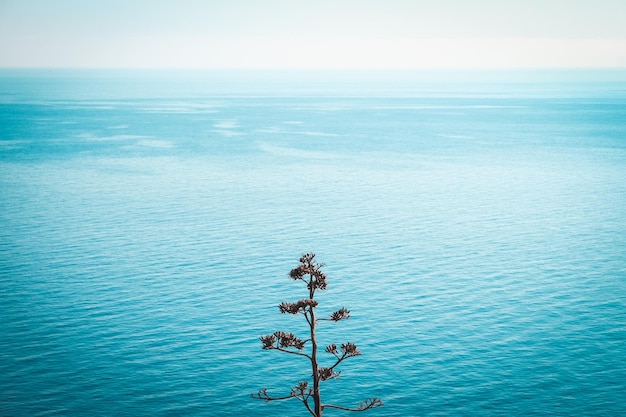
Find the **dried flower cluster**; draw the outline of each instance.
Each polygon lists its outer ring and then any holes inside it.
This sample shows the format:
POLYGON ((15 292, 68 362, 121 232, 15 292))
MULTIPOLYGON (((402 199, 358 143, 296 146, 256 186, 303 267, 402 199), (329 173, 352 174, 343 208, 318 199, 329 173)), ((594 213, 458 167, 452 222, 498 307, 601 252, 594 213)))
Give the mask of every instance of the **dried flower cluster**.
POLYGON ((301 351, 304 347, 306 342, 296 337, 293 333, 280 332, 276 332, 270 335, 264 336, 260 338, 264 350, 279 349, 277 350, 293 347, 301 351))
POLYGON ((332 368, 324 367, 318 369, 318 373, 320 380, 324 381, 327 380, 338 377, 339 373, 335 372, 332 368))
POLYGON ((325 351, 332 354, 337 357, 341 357, 342 359, 348 357, 361 355, 361 353, 353 343, 349 342, 341 345, 341 354, 340 356, 335 343, 326 347, 325 351))
POLYGON ((344 319, 348 319, 350 316, 350 311, 342 307, 341 309, 332 313, 330 317, 330 320, 336 322, 344 319))
POLYGON ((279 305, 279 309, 282 314, 286 313, 293 314, 304 313, 307 307, 315 307, 319 304, 317 301, 310 299, 304 299, 294 303, 284 302, 279 305))
POLYGON ((292 333, 278 331, 260 338, 263 350, 276 350, 295 355, 305 357, 310 361, 312 372, 312 388, 308 381, 300 381, 291 391, 289 395, 282 397, 273 397, 268 394, 266 389, 262 389, 251 397, 267 401, 272 401, 296 398, 302 402, 310 414, 314 417, 321 417, 324 408, 333 408, 348 411, 362 411, 382 406, 382 401, 377 398, 366 399, 355 408, 350 408, 329 404, 325 404, 321 402, 320 382, 339 377, 340 372, 335 368, 347 358, 361 355, 360 351, 355 344, 349 342, 342 344, 338 350, 336 343, 326 347, 325 351, 335 357, 333 365, 326 367, 321 367, 318 362, 317 352, 318 348, 316 331, 318 320, 324 320, 336 322, 350 318, 350 311, 343 307, 335 312, 331 313, 329 318, 317 319, 315 309, 319 304, 314 298, 316 289, 325 290, 327 286, 326 275, 320 270, 323 265, 316 262, 314 254, 308 253, 301 257, 299 266, 291 270, 289 275, 291 279, 304 281, 309 291, 309 298, 303 299, 296 302, 283 302, 278 306, 280 312, 294 315, 301 314, 305 317, 310 329, 310 338, 304 340, 297 337, 292 333), (302 352, 310 341, 310 353, 302 352))
POLYGON ((311 291, 318 289, 325 290, 327 286, 326 279, 326 275, 319 269, 324 266, 314 260, 315 254, 309 253, 301 256, 299 266, 291 270, 289 276, 295 280, 304 280, 304 277, 308 275, 310 280, 307 281, 307 288, 311 291))

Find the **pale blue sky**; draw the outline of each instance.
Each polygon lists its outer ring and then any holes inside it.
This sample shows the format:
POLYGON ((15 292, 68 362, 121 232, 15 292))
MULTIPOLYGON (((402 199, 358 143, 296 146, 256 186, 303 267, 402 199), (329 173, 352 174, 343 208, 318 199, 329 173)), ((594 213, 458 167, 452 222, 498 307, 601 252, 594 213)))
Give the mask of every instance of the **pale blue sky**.
POLYGON ((170 67, 213 68, 501 68, 626 67, 626 0, 430 0, 255 0, 113 0, 101 1, 79 0, 0 0, 0 67, 170 67))

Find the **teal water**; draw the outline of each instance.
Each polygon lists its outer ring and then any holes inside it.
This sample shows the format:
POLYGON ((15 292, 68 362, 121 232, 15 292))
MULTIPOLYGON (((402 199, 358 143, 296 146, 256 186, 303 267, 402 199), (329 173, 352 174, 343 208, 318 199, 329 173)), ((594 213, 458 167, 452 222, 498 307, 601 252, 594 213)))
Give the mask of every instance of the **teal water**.
POLYGON ((614 416, 626 414, 626 88, 625 82, 443 82, 414 78, 318 77, 285 80, 285 74, 243 74, 76 71, 3 71, 0 78, 0 415, 7 416, 283 416, 306 415, 300 402, 263 403, 248 396, 264 387, 279 396, 307 377, 306 364, 297 358, 263 350, 257 337, 277 330, 304 331, 301 320, 280 315, 276 305, 305 297, 305 290, 287 278, 302 252, 315 251, 329 276, 329 289, 318 297, 322 314, 344 306, 352 310, 350 321, 321 324, 321 344, 355 342, 364 354, 343 363, 341 379, 324 383, 326 400, 350 407, 365 397, 379 396, 386 405, 364 416, 614 416))

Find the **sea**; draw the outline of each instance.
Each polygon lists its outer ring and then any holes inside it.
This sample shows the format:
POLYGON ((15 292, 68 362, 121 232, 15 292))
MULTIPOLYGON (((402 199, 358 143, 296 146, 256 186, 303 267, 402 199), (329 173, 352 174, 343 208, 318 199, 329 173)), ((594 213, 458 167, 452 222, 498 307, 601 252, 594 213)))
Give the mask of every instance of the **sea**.
MULTIPOLYGON (((274 397, 288 396, 294 386, 311 378, 307 358, 263 349, 259 337, 281 330, 308 338, 305 317, 281 314, 277 305, 309 297, 305 285, 288 277, 303 253, 314 252, 328 278, 328 288, 317 295, 320 318, 344 306, 351 312, 349 321, 319 321, 320 363, 330 366, 334 357, 322 351, 325 346, 353 342, 362 353, 339 364, 340 377, 322 383, 322 402, 353 408, 366 398, 379 397, 385 406, 362 413, 369 416, 626 416, 626 77, 623 71, 397 72, 5 69, 0 71, 0 416, 304 416, 310 414, 298 399, 266 402, 250 397, 264 387, 274 397)), ((352 414, 327 407, 325 417, 352 414)))

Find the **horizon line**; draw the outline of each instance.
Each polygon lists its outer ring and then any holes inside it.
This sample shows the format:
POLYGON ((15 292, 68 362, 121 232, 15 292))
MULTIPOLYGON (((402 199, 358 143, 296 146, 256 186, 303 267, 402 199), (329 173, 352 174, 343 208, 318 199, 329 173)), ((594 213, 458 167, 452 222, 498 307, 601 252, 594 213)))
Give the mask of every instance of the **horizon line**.
POLYGON ((196 77, 213 77, 216 81, 233 82, 237 80, 260 81, 284 83, 307 82, 316 84, 325 83, 390 83, 395 84, 408 83, 577 83, 626 83, 626 67, 547 67, 529 68, 525 67, 513 68, 389 68, 270 68, 184 67, 82 67, 0 67, 1 78, 12 77, 43 77, 70 76, 74 74, 80 77, 117 76, 126 76, 135 77, 141 75, 147 76, 151 79, 158 77, 178 77, 186 75, 196 77))

